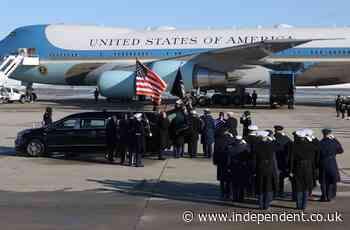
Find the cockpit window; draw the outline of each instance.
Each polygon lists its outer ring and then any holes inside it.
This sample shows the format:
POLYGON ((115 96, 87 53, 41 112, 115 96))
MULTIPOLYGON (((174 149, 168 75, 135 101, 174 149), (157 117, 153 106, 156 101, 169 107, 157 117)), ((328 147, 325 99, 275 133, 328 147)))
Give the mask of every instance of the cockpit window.
POLYGON ((8 38, 12 38, 16 36, 16 32, 15 31, 11 32, 8 36, 8 38))

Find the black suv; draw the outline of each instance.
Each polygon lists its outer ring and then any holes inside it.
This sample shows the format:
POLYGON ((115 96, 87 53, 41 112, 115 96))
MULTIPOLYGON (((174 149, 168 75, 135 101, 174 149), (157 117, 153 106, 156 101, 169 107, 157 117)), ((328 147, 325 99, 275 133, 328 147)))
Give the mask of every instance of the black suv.
MULTIPOLYGON (((87 112, 70 115, 55 122, 48 128, 27 129, 18 133, 15 142, 16 153, 25 153, 31 156, 35 157, 57 152, 64 153, 82 153, 86 154, 91 153, 106 153, 106 125, 107 121, 111 116, 116 115, 118 119, 122 119, 122 117, 126 112, 87 112)), ((158 137, 155 135, 147 138, 147 152, 153 152, 158 137)), ((157 115, 152 112, 144 112, 150 122, 151 132, 154 128, 156 123, 157 115)))

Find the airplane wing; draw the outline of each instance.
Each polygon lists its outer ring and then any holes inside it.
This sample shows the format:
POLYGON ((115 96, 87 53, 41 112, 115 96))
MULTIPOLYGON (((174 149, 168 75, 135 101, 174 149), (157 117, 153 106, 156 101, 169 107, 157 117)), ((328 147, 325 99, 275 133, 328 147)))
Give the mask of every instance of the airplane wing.
MULTIPOLYGON (((315 40, 316 39, 282 39, 278 40, 268 40, 260 42, 236 46, 224 48, 215 49, 194 54, 190 54, 184 55, 168 58, 156 60, 151 61, 145 64, 150 64, 155 62, 169 60, 176 60, 191 61, 202 67, 208 68, 215 71, 224 72, 229 72, 234 70, 238 68, 243 65, 256 64, 262 59, 269 56, 273 53, 278 52, 292 48, 315 40)), ((134 70, 136 65, 129 65, 122 68, 124 70, 134 70)))
POLYGON ((314 40, 308 39, 303 40, 289 39, 284 39, 282 40, 269 40, 256 43, 249 44, 219 49, 214 50, 202 53, 193 57, 191 61, 195 62, 199 66, 222 72, 229 72, 234 70, 238 68, 243 65, 255 64, 262 59, 269 56, 273 53, 279 52, 300 45, 307 43, 314 40))

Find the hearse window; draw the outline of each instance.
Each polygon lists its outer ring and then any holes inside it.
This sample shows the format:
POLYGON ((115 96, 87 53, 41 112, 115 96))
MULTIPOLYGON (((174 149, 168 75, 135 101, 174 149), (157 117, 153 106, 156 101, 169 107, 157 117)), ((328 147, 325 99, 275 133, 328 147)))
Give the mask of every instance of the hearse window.
POLYGON ((62 122, 57 124, 56 127, 56 128, 61 129, 70 129, 79 128, 79 124, 78 119, 68 119, 62 122))
POLYGON ((83 119, 81 122, 81 128, 89 129, 90 128, 105 128, 105 119, 83 119))

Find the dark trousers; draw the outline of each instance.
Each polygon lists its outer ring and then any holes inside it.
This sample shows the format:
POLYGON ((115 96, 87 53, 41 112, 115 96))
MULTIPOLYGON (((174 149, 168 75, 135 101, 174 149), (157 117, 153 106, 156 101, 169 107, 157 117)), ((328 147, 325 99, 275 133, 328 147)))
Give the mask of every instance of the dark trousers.
POLYGON ((213 144, 208 144, 207 143, 203 144, 204 157, 205 156, 209 158, 211 158, 213 149, 213 144))
POLYGON ((286 178, 290 178, 289 177, 288 173, 284 172, 280 172, 279 175, 279 185, 278 194, 280 195, 284 195, 284 181, 286 178))
POLYGON ((273 192, 264 192, 260 194, 258 194, 258 200, 259 208, 262 209, 266 210, 266 209, 270 208, 272 200, 273 200, 273 192))
POLYGON ((227 198, 229 196, 230 192, 230 184, 229 182, 224 180, 220 180, 220 187, 221 195, 223 198, 227 198))
POLYGON ((305 191, 303 192, 296 192, 296 205, 297 209, 301 210, 306 209, 307 204, 308 200, 309 191, 305 191))
POLYGON ((198 145, 198 139, 194 139, 196 138, 192 139, 191 139, 188 144, 188 152, 191 157, 196 157, 197 153, 198 145))
POLYGON ((127 153, 127 145, 123 143, 122 142, 119 146, 119 152, 121 160, 121 164, 123 164, 125 162, 127 153))
POLYGON ((174 148, 174 157, 177 158, 182 157, 183 155, 184 150, 184 146, 182 145, 175 145, 174 148))
POLYGON ((257 100, 255 99, 252 100, 252 105, 255 107, 257 103, 257 100))
POLYGON ((143 157, 144 147, 144 137, 142 136, 136 136, 136 140, 134 148, 133 147, 130 155, 129 153, 129 164, 131 167, 133 162, 134 162, 136 167, 140 167, 143 166, 142 157, 143 157))
POLYGON ((244 201, 244 187, 235 185, 232 185, 231 188, 232 200, 237 202, 241 202, 244 201))
POLYGON ((340 115, 340 110, 337 109, 336 111, 337 115, 338 118, 340 115))
POLYGON ((114 156, 116 148, 116 146, 115 142, 109 140, 107 144, 107 157, 109 161, 114 161, 114 156))
POLYGON ((321 185, 321 191, 322 193, 321 200, 326 201, 330 201, 336 197, 337 188, 337 184, 324 182, 321 182, 320 187, 321 185))

